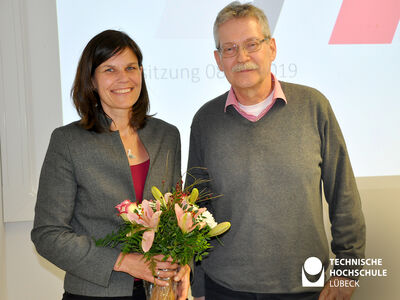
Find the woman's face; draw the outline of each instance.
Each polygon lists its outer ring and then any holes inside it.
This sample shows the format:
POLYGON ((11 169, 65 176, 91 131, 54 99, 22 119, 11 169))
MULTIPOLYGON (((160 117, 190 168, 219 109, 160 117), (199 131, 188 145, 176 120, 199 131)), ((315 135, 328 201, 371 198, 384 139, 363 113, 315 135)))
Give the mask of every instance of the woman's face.
POLYGON ((129 112, 138 99, 141 91, 142 79, 142 67, 139 67, 138 60, 135 54, 128 48, 126 48, 122 51, 121 51, 98 66, 95 71, 93 78, 93 83, 99 95, 102 107, 106 114, 113 118, 113 116, 122 116, 129 112))

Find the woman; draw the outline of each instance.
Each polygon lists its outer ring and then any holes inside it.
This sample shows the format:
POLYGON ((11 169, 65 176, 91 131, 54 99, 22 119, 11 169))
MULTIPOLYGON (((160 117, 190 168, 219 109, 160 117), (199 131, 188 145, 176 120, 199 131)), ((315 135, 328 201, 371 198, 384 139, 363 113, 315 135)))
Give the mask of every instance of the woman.
POLYGON ((160 261, 162 257, 158 257, 156 269, 159 278, 154 278, 148 264, 140 253, 132 253, 123 257, 117 248, 96 247, 94 239, 104 238, 106 234, 117 231, 121 222, 114 207, 125 199, 139 202, 144 198, 151 199, 150 189, 152 185, 171 187, 180 180, 180 136, 176 127, 148 115, 149 103, 143 72, 141 51, 135 42, 123 32, 107 30, 94 37, 85 48, 81 56, 72 90, 72 96, 81 120, 59 128, 53 132, 41 172, 32 238, 38 253, 65 271, 64 287, 65 291, 63 299, 145 299, 140 278, 163 286, 167 284, 161 278, 174 277, 181 285, 181 299, 186 299, 188 284, 188 266, 180 267, 176 264, 160 261))

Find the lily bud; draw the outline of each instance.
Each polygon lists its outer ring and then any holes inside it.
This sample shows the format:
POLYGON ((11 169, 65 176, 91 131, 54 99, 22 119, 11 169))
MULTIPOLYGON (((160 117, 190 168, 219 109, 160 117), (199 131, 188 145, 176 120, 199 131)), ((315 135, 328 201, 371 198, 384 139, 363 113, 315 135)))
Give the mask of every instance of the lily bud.
POLYGON ((154 186, 151 189, 152 194, 156 200, 159 200, 162 205, 165 206, 166 206, 166 204, 162 194, 158 188, 154 186))
POLYGON ((198 197, 199 193, 198 189, 197 188, 193 188, 188 200, 190 204, 194 204, 196 201, 198 197))
POLYGON ((222 234, 228 230, 231 226, 231 223, 229 222, 224 222, 220 223, 212 229, 210 231, 208 234, 209 237, 217 236, 222 234))

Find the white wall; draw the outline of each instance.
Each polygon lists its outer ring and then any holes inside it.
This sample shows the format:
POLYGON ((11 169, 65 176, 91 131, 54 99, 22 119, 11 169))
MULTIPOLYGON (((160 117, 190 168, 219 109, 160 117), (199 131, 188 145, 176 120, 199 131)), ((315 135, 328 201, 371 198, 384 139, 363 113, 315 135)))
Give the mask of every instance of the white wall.
POLYGON ((399 257, 400 251, 400 220, 398 212, 400 211, 400 176, 395 177, 383 177, 375 178, 371 177, 359 178, 357 181, 361 196, 367 229, 367 242, 366 257, 382 258, 384 267, 388 269, 388 278, 364 278, 360 280, 360 288, 353 299, 360 300, 369 299, 373 300, 377 299, 381 300, 400 299, 400 261, 399 257))
POLYGON ((37 188, 38 177, 51 131, 62 123, 60 79, 57 28, 56 6, 55 1, 49 0, 30 1, 22 0, 1 0, 0 5, 0 63, 1 69, 0 78, 1 98, 0 96, 1 116, 0 130, 2 143, 1 149, 3 180, 3 217, 5 222, 32 220, 37 188))
MULTIPOLYGON (((31 172, 30 180, 21 183, 27 185, 25 196, 12 198, 13 202, 23 206, 26 199, 33 197, 41 164, 51 131, 61 123, 61 118, 56 13, 55 0, 1 0, 0 5, 1 34, 0 63, 0 116, 2 160, 3 165, 6 157, 16 153, 26 156, 19 162, 31 172), (26 143, 28 148, 5 151, 10 141, 6 144, 4 137, 10 137, 4 133, 7 128, 21 148, 26 143), (13 113, 17 120, 5 116, 6 111, 13 113), (24 128, 20 126, 21 120, 26 123, 24 128), (22 133, 27 139, 20 141, 22 133), (17 128, 17 131, 10 131, 10 128, 17 128), (16 107, 14 103, 21 105, 16 107)), ((398 217, 400 194, 400 176, 396 177, 366 178, 358 179, 367 225, 367 256, 383 258, 385 266, 389 271, 389 277, 382 279, 367 279, 360 282, 361 286, 353 299, 360 300, 371 299, 390 300, 400 298, 400 264, 397 256, 400 251, 399 239, 400 233, 400 222, 398 217)), ((3 223, 5 218, 0 213, 0 300, 52 300, 61 298, 63 272, 38 256, 30 240, 30 231, 33 225, 28 216, 20 216, 23 221, 3 223)), ((10 177, 4 173, 2 182, 9 183, 10 177)), ((2 186, 2 196, 9 186, 2 186)), ((0 209, 4 208, 0 200, 0 209)))
POLYGON ((7 285, 7 295, 0 299, 5 300, 18 300, 22 299, 37 300, 51 300, 60 299, 63 292, 63 282, 64 272, 39 256, 34 249, 33 245, 30 241, 30 231, 32 227, 32 222, 14 222, 5 224, 6 240, 6 269, 7 275, 6 279, 7 285))
MULTIPOLYGON (((363 211, 366 222, 366 238, 367 242, 366 251, 366 257, 373 258, 381 258, 383 262, 381 269, 387 269, 388 273, 388 277, 375 278, 365 277, 360 279, 360 288, 357 288, 352 300, 387 300, 400 299, 400 262, 399 258, 400 248, 400 221, 398 215, 400 208, 400 176, 383 176, 381 177, 365 177, 357 178, 357 182, 362 202, 363 211)), ((324 206, 325 229, 329 240, 331 239, 328 220, 328 208, 325 201, 324 206)), ((332 253, 330 257, 334 257, 332 253)))

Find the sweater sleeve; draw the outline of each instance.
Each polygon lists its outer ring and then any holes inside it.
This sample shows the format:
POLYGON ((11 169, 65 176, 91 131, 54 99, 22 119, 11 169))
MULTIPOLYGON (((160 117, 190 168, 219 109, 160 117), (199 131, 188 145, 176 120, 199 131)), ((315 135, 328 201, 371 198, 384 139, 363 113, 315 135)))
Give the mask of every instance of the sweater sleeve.
MULTIPOLYGON (((337 121, 330 105, 328 102, 324 110, 320 128, 322 144, 322 175, 325 197, 329 205, 329 216, 331 224, 332 241, 331 246, 333 252, 337 258, 364 258, 365 246, 365 237, 366 233, 364 217, 361 208, 361 203, 355 179, 347 151, 344 139, 337 121)), ((360 266, 335 266, 336 269, 360 269, 360 266)))
POLYGON ((173 159, 174 168, 173 173, 173 183, 177 183, 178 182, 182 179, 181 170, 181 143, 179 131, 177 129, 177 143, 175 153, 175 155, 173 159))
POLYGON ((199 190, 200 194, 205 193, 209 193, 210 191, 209 181, 210 179, 208 171, 205 167, 204 156, 204 150, 201 141, 201 131, 199 127, 198 122, 194 120, 191 127, 190 139, 189 152, 187 172, 185 183, 185 187, 195 184, 199 190), (195 182, 199 180, 203 181, 200 184, 195 182))
MULTIPOLYGON (((189 154, 187 172, 185 183, 186 188, 187 187, 195 183, 195 181, 200 179, 209 180, 209 176, 207 171, 204 167, 203 151, 201 143, 201 139, 197 122, 194 120, 191 127, 190 139, 189 154)), ((201 262, 194 263, 194 272, 193 281, 191 286, 192 292, 193 297, 201 297, 205 295, 205 291, 204 280, 205 274, 201 266, 201 262)), ((205 182, 200 185, 196 185, 200 193, 209 193, 209 187, 207 182, 205 182)))
POLYGON ((35 210, 34 226, 30 236, 39 254, 62 269, 74 275, 101 286, 107 287, 116 260, 119 254, 119 250, 106 247, 97 247, 92 237, 76 234, 70 224, 74 211, 75 198, 78 189, 68 143, 62 131, 57 129, 53 132, 42 168, 35 210))

